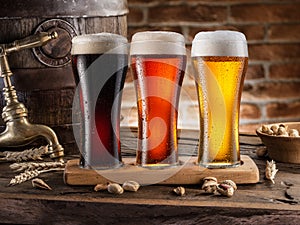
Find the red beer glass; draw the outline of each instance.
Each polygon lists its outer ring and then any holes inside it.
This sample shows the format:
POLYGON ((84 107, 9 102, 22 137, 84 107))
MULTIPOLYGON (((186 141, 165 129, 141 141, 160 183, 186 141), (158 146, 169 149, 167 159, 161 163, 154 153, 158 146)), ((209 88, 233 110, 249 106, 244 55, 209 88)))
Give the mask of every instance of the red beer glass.
POLYGON ((137 97, 138 113, 138 145, 136 163, 141 166, 153 168, 177 165, 178 161, 177 130, 178 104, 181 87, 185 71, 186 63, 186 52, 184 38, 182 35, 174 32, 152 31, 136 33, 132 38, 130 51, 131 61, 131 68, 135 83, 137 97))

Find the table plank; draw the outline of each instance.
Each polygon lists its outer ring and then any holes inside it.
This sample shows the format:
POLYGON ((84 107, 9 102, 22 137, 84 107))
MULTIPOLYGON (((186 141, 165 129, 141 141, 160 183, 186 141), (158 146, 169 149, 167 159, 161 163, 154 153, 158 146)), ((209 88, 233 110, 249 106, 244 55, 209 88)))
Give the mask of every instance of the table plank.
MULTIPOLYGON (((63 179, 63 172, 56 172, 40 175, 40 177, 52 187, 52 191, 34 189, 29 181, 12 187, 7 186, 11 178, 16 174, 9 169, 9 163, 0 163, 0 223, 23 224, 142 224, 196 224, 203 223, 254 224, 258 222, 262 224, 293 224, 300 219, 300 204, 299 199, 290 197, 285 193, 291 186, 294 190, 300 189, 300 164, 277 163, 278 172, 274 184, 264 179, 264 171, 267 158, 258 158, 254 152, 261 144, 256 136, 247 136, 245 139, 241 138, 241 152, 251 157, 259 168, 260 178, 257 184, 240 185, 232 198, 228 198, 218 195, 207 195, 200 190, 200 185, 183 185, 186 189, 186 195, 181 197, 172 194, 173 185, 153 185, 141 187, 139 191, 135 193, 126 192, 121 195, 113 195, 106 192, 93 192, 93 186, 73 186, 65 185, 63 179)), ((195 138, 190 135, 183 136, 179 141, 183 141, 179 147, 186 146, 196 147, 192 144, 197 142, 197 132, 191 132, 195 138)), ((68 156, 67 159, 75 159, 79 156, 68 156)), ((129 141, 134 142, 134 138, 127 136, 129 141)))

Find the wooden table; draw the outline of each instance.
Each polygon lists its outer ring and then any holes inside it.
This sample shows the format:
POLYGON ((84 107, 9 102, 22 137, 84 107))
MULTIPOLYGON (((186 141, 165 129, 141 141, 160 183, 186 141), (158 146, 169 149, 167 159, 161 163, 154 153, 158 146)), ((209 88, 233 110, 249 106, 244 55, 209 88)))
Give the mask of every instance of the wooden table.
MULTIPOLYGON (((153 224, 210 224, 214 223, 229 224, 299 224, 300 214, 300 165, 281 163, 277 163, 278 172, 274 184, 264 179, 264 171, 266 159, 259 159, 255 153, 256 148, 262 146, 260 141, 255 135, 241 135, 241 153, 251 156, 260 169, 260 180, 257 184, 245 185, 240 185, 232 198, 223 197, 219 195, 207 195, 200 190, 200 185, 185 186, 187 195, 180 197, 172 194, 173 185, 154 185, 141 187, 139 191, 135 193, 126 192, 121 195, 113 195, 106 192, 94 192, 92 186, 69 186, 64 184, 63 177, 63 172, 55 172, 41 175, 39 176, 53 188, 53 191, 33 189, 30 182, 11 187, 6 186, 15 174, 9 168, 9 163, 0 163, 0 223, 23 224, 153 224)), ((182 131, 179 139, 181 155, 193 153, 197 144, 197 131, 182 131)), ((128 131, 122 131, 123 149, 124 157, 133 154, 136 140, 128 131)), ((78 156, 67 156, 73 158, 78 156)))

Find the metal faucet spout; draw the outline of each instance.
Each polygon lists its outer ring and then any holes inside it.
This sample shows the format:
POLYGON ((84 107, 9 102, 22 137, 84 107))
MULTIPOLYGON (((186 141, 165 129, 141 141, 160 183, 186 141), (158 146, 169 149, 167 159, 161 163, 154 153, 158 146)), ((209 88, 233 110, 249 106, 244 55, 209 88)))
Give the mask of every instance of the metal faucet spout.
POLYGON ((7 121, 6 125, 6 129, 0 134, 0 148, 5 147, 10 147, 14 146, 15 147, 27 145, 36 140, 43 138, 47 141, 48 145, 48 153, 51 157, 61 161, 64 154, 64 149, 59 143, 56 135, 54 131, 50 128, 46 126, 37 124, 30 124, 26 117, 22 118, 16 119, 12 121, 7 121))
POLYGON ((15 88, 11 83, 10 76, 13 76, 8 63, 7 54, 11 52, 33 47, 40 46, 57 37, 57 33, 40 33, 12 43, 13 44, 0 45, 0 75, 3 79, 5 87, 3 89, 3 95, 7 105, 3 108, 2 117, 6 124, 6 128, 0 135, 0 147, 17 147, 27 145, 40 138, 45 138, 48 143, 48 153, 52 159, 55 159, 59 161, 63 161, 64 151, 63 147, 59 143, 55 132, 50 128, 44 125, 32 124, 27 120, 27 108, 21 103, 18 100, 15 88))

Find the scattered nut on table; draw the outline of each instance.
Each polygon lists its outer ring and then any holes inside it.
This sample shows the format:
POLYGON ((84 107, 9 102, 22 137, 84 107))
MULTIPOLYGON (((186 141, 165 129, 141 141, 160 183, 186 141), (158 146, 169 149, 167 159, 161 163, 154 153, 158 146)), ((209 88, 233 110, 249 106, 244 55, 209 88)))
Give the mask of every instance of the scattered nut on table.
POLYGON ((179 196, 184 196, 185 194, 185 188, 180 186, 174 189, 173 190, 174 193, 179 196))
POLYGON ((232 197, 234 194, 234 187, 231 186, 231 185, 223 183, 222 183, 217 186, 217 190, 220 194, 228 197, 232 197))
POLYGON ((204 182, 201 189, 205 191, 205 193, 209 193, 211 194, 215 193, 215 192, 217 189, 217 184, 218 186, 217 179, 218 178, 212 177, 207 177, 203 178, 203 180, 204 182))
POLYGON ((114 194, 121 194, 125 191, 124 190, 119 184, 115 183, 109 183, 107 187, 108 192, 114 194))
POLYGON ((125 191, 129 191, 134 192, 138 191, 138 190, 140 186, 140 184, 138 182, 134 181, 125 181, 122 186, 122 187, 125 191))
POLYGON ((231 180, 225 180, 220 183, 221 184, 229 185, 229 186, 233 187, 234 190, 237 190, 237 186, 235 182, 231 180))
POLYGON ((98 184, 94 187, 94 191, 98 192, 99 191, 107 190, 108 189, 108 185, 106 184, 98 184))
POLYGON ((263 158, 261 157, 266 157, 268 152, 267 148, 264 146, 260 147, 259 146, 256 150, 256 154, 257 156, 263 158))
POLYGON ((233 196, 235 191, 237 190, 237 186, 235 182, 231 180, 226 180, 222 181, 217 187, 217 190, 220 194, 228 197, 232 197, 233 196))

